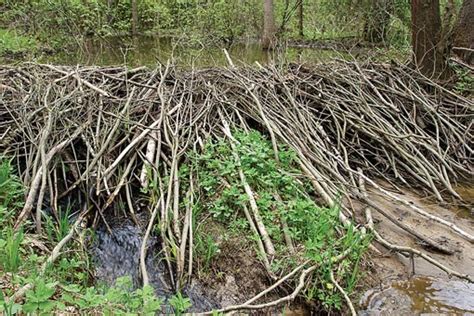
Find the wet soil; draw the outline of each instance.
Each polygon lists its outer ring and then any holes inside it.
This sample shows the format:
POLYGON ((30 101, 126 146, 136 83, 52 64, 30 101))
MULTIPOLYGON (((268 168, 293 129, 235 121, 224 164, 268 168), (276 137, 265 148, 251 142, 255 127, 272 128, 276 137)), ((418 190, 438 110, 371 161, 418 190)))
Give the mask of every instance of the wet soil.
MULTIPOLYGON (((224 306, 240 304, 253 297, 271 285, 272 281, 268 276, 264 266, 258 258, 254 243, 249 241, 247 238, 231 233, 223 226, 211 220, 206 223, 201 229, 211 236, 215 242, 215 245, 219 250, 218 254, 213 258, 208 267, 201 267, 197 277, 205 288, 208 295, 215 298, 224 306)), ((274 293, 266 296, 266 300, 270 300, 278 298, 278 294, 274 293)))
MULTIPOLYGON (((390 252, 376 243, 373 244, 380 250, 381 254, 372 253, 370 269, 365 281, 369 290, 364 293, 360 302, 360 309, 364 310, 363 315, 417 315, 425 313, 448 313, 456 314, 474 313, 473 291, 474 285, 455 278, 450 279, 446 273, 420 258, 414 258, 414 266, 410 258, 390 252)), ((401 204, 387 199, 376 192, 371 191, 371 200, 398 220, 425 236, 454 251, 453 255, 441 254, 428 248, 422 243, 374 210, 373 215, 377 231, 392 244, 409 246, 425 252, 449 268, 474 277, 474 245, 464 239, 444 226, 415 214, 410 208, 401 204)), ((472 213, 474 202, 474 187, 468 186, 456 188, 463 198, 465 202, 453 204, 448 202, 441 205, 432 199, 410 191, 395 194, 402 198, 411 202, 432 214, 452 222, 468 232, 474 233, 474 217, 472 213)))

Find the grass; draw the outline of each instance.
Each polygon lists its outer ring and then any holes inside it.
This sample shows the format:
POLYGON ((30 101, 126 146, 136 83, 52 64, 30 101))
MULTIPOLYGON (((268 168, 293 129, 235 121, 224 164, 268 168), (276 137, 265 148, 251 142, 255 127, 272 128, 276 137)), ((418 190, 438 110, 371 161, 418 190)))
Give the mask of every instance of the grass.
POLYGON ((3 29, 0 28, 0 55, 9 54, 18 54, 30 52, 37 50, 38 44, 34 38, 30 36, 22 35, 15 30, 3 29))
POLYGON ((20 252, 21 245, 24 236, 21 228, 16 234, 11 227, 8 227, 2 231, 2 237, 0 240, 0 266, 7 272, 17 272, 19 268, 21 263, 20 252))

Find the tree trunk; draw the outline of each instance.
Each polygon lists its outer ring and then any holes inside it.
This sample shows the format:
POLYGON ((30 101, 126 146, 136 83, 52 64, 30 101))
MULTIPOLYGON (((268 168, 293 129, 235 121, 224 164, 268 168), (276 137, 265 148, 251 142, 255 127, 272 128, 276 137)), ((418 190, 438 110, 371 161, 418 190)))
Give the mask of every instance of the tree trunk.
POLYGON ((274 14, 274 7, 273 0, 264 0, 264 26, 262 40, 262 45, 263 49, 271 49, 274 47, 276 40, 276 30, 274 14))
POLYGON ((364 29, 364 40, 374 43, 382 43, 386 41, 387 37, 388 28, 390 21, 391 16, 393 9, 393 5, 392 0, 371 0, 370 7, 366 15, 366 19, 364 29))
POLYGON ((137 0, 131 0, 131 9, 132 19, 131 23, 132 33, 133 36, 137 35, 138 14, 137 9, 137 0))
POLYGON ((299 0, 298 13, 298 20, 299 36, 303 38, 304 36, 304 0, 299 0))
POLYGON ((459 15, 455 28, 454 34, 453 49, 453 53, 460 57, 464 61, 469 64, 474 64, 474 0, 464 0, 459 15))
POLYGON ((421 73, 430 78, 443 79, 447 77, 447 62, 446 50, 441 43, 442 34, 440 12, 439 0, 411 0, 412 37, 413 59, 415 65, 421 73))

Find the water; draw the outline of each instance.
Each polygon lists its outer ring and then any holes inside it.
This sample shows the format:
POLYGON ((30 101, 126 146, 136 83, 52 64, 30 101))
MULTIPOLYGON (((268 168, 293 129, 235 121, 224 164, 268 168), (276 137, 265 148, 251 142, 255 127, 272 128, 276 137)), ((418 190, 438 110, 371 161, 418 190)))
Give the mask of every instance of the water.
POLYGON ((418 277, 405 281, 396 281, 381 289, 368 290, 361 301, 361 305, 365 310, 359 313, 361 315, 408 315, 435 314, 474 315, 474 285, 463 281, 452 279, 440 279, 429 277, 418 277))
MULTIPOLYGON (((92 247, 91 252, 94 263, 96 279, 109 285, 113 285, 117 278, 124 276, 130 276, 135 288, 142 286, 141 274, 139 267, 140 250, 143 238, 144 231, 127 220, 125 220, 120 223, 112 224, 112 234, 109 234, 106 229, 101 228, 96 231, 96 237, 92 247)), ((147 242, 148 248, 146 262, 150 283, 153 287, 157 296, 167 299, 177 292, 173 289, 169 280, 169 273, 162 259, 161 252, 161 243, 159 239, 153 236, 147 242)), ((188 312, 201 312, 221 308, 220 304, 207 297, 206 290, 198 282, 194 281, 180 290, 184 294, 182 295, 190 298, 192 305, 188 312)), ((169 306, 163 307, 170 312, 169 306)))
MULTIPOLYGON (((44 55, 39 58, 39 62, 72 65, 80 64, 85 65, 100 65, 104 66, 126 64, 130 66, 153 66, 159 63, 165 63, 169 59, 173 58, 177 64, 183 67, 196 67, 227 66, 228 62, 223 52, 223 47, 207 45, 197 46, 191 46, 168 37, 140 36, 135 38, 115 36, 106 38, 92 38, 86 39, 73 51, 61 51, 48 55, 44 55)), ((226 48, 235 64, 243 63, 250 64, 257 62, 261 64, 266 64, 270 61, 287 62, 304 62, 319 63, 335 58, 349 58, 349 54, 330 50, 307 48, 281 48, 272 52, 264 51, 258 43, 236 43, 226 48)))

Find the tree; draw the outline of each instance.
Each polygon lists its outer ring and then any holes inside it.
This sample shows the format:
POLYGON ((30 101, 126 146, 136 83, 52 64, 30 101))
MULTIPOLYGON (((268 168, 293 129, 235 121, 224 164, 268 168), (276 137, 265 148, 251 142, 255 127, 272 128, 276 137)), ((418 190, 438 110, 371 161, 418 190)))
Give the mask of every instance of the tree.
POLYGON ((411 0, 412 37, 413 61, 418 70, 429 78, 446 78, 448 74, 446 45, 443 44, 439 0, 411 0))
POLYGON ((454 34, 453 47, 453 53, 454 53, 467 63, 474 64, 474 0, 464 0, 460 12, 455 28, 454 34))
POLYGON ((271 49, 274 47, 276 39, 276 30, 274 14, 274 7, 273 0, 264 0, 264 24, 262 40, 262 47, 265 49, 271 49))
POLYGON ((137 0, 131 0, 131 8, 132 22, 131 20, 132 34, 133 36, 137 35, 138 14, 137 9, 137 0))
POLYGON ((390 21, 391 16, 393 9, 393 5, 392 0, 370 0, 370 8, 368 8, 365 20, 364 31, 364 40, 374 43, 381 43, 386 41, 388 28, 390 21))
POLYGON ((298 9, 298 23, 299 35, 300 37, 304 37, 304 2, 303 0, 299 0, 298 9))

